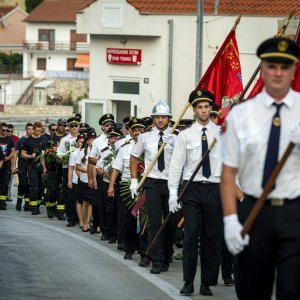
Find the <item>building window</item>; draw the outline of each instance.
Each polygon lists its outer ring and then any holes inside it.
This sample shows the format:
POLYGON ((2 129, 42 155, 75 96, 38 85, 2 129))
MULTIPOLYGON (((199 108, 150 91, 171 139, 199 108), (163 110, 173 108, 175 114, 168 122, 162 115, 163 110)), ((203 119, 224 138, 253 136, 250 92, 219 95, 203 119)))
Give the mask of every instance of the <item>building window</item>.
POLYGON ((113 81, 113 93, 118 94, 126 94, 139 95, 139 82, 133 82, 117 81, 113 81))
POLYGON ((46 70, 46 58, 37 58, 37 70, 46 70))
POLYGON ((103 22, 103 27, 106 28, 122 28, 123 26, 123 5, 121 4, 103 4, 102 18, 103 22))
POLYGON ((38 40, 41 41, 45 41, 45 42, 49 41, 49 30, 47 29, 39 29, 38 32, 38 40))
POLYGON ((76 68, 75 65, 77 59, 75 58, 67 58, 67 71, 82 71, 85 69, 81 68, 76 68))

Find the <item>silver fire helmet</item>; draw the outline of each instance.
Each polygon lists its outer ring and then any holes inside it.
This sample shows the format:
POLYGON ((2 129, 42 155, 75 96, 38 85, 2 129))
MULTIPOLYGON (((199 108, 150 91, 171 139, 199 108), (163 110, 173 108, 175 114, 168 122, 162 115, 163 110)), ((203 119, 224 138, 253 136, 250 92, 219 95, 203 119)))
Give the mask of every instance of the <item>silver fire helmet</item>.
POLYGON ((172 117, 171 113, 170 115, 170 111, 169 107, 164 101, 160 100, 159 100, 155 105, 152 110, 152 112, 151 117, 158 116, 167 116, 172 117))

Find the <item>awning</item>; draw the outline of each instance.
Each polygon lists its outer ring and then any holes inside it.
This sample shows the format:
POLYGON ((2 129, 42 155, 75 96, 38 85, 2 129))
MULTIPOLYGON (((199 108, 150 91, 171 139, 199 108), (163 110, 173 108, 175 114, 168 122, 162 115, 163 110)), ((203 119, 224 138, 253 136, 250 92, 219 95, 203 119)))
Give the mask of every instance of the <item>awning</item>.
POLYGON ((46 89, 47 88, 53 84, 55 82, 51 80, 44 80, 34 85, 34 88, 46 89))
POLYGON ((78 54, 77 59, 75 63, 75 68, 89 68, 89 54, 78 54))

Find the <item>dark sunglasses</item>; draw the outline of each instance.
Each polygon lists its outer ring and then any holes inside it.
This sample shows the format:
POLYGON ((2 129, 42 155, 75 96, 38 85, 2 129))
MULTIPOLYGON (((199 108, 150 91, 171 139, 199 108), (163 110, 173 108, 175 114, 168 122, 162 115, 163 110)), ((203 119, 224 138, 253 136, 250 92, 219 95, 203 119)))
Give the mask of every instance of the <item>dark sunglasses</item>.
POLYGON ((51 131, 57 131, 57 129, 51 129, 51 131))
POLYGON ((114 125, 112 124, 104 124, 105 127, 112 127, 114 125))
POLYGON ((65 127, 69 126, 68 125, 64 124, 58 124, 58 126, 65 127))
POLYGON ((67 133, 69 133, 69 130, 64 131, 67 133))
POLYGON ((7 129, 1 129, 2 132, 5 132, 10 133, 11 131, 7 129))
POLYGON ((77 128, 79 126, 77 125, 69 125, 70 128, 77 128))

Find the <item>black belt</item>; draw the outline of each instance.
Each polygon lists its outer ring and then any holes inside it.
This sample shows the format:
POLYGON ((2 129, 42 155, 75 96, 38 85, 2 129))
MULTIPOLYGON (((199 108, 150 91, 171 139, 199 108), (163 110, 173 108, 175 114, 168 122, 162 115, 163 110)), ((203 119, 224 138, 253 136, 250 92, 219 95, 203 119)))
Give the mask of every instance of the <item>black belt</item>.
POLYGON ((150 182, 161 183, 166 183, 169 181, 164 179, 159 179, 147 177, 147 179, 146 180, 150 182))
MULTIPOLYGON (((264 205, 267 206, 282 206, 295 203, 300 201, 300 195, 299 197, 291 199, 287 198, 269 198, 264 201, 264 205)), ((258 198, 252 197, 254 196, 246 195, 244 199, 244 200, 248 200, 252 202, 256 202, 258 198)))
POLYGON ((205 180, 201 181, 197 181, 193 183, 197 183, 203 185, 208 185, 219 184, 215 182, 203 181, 205 180))

